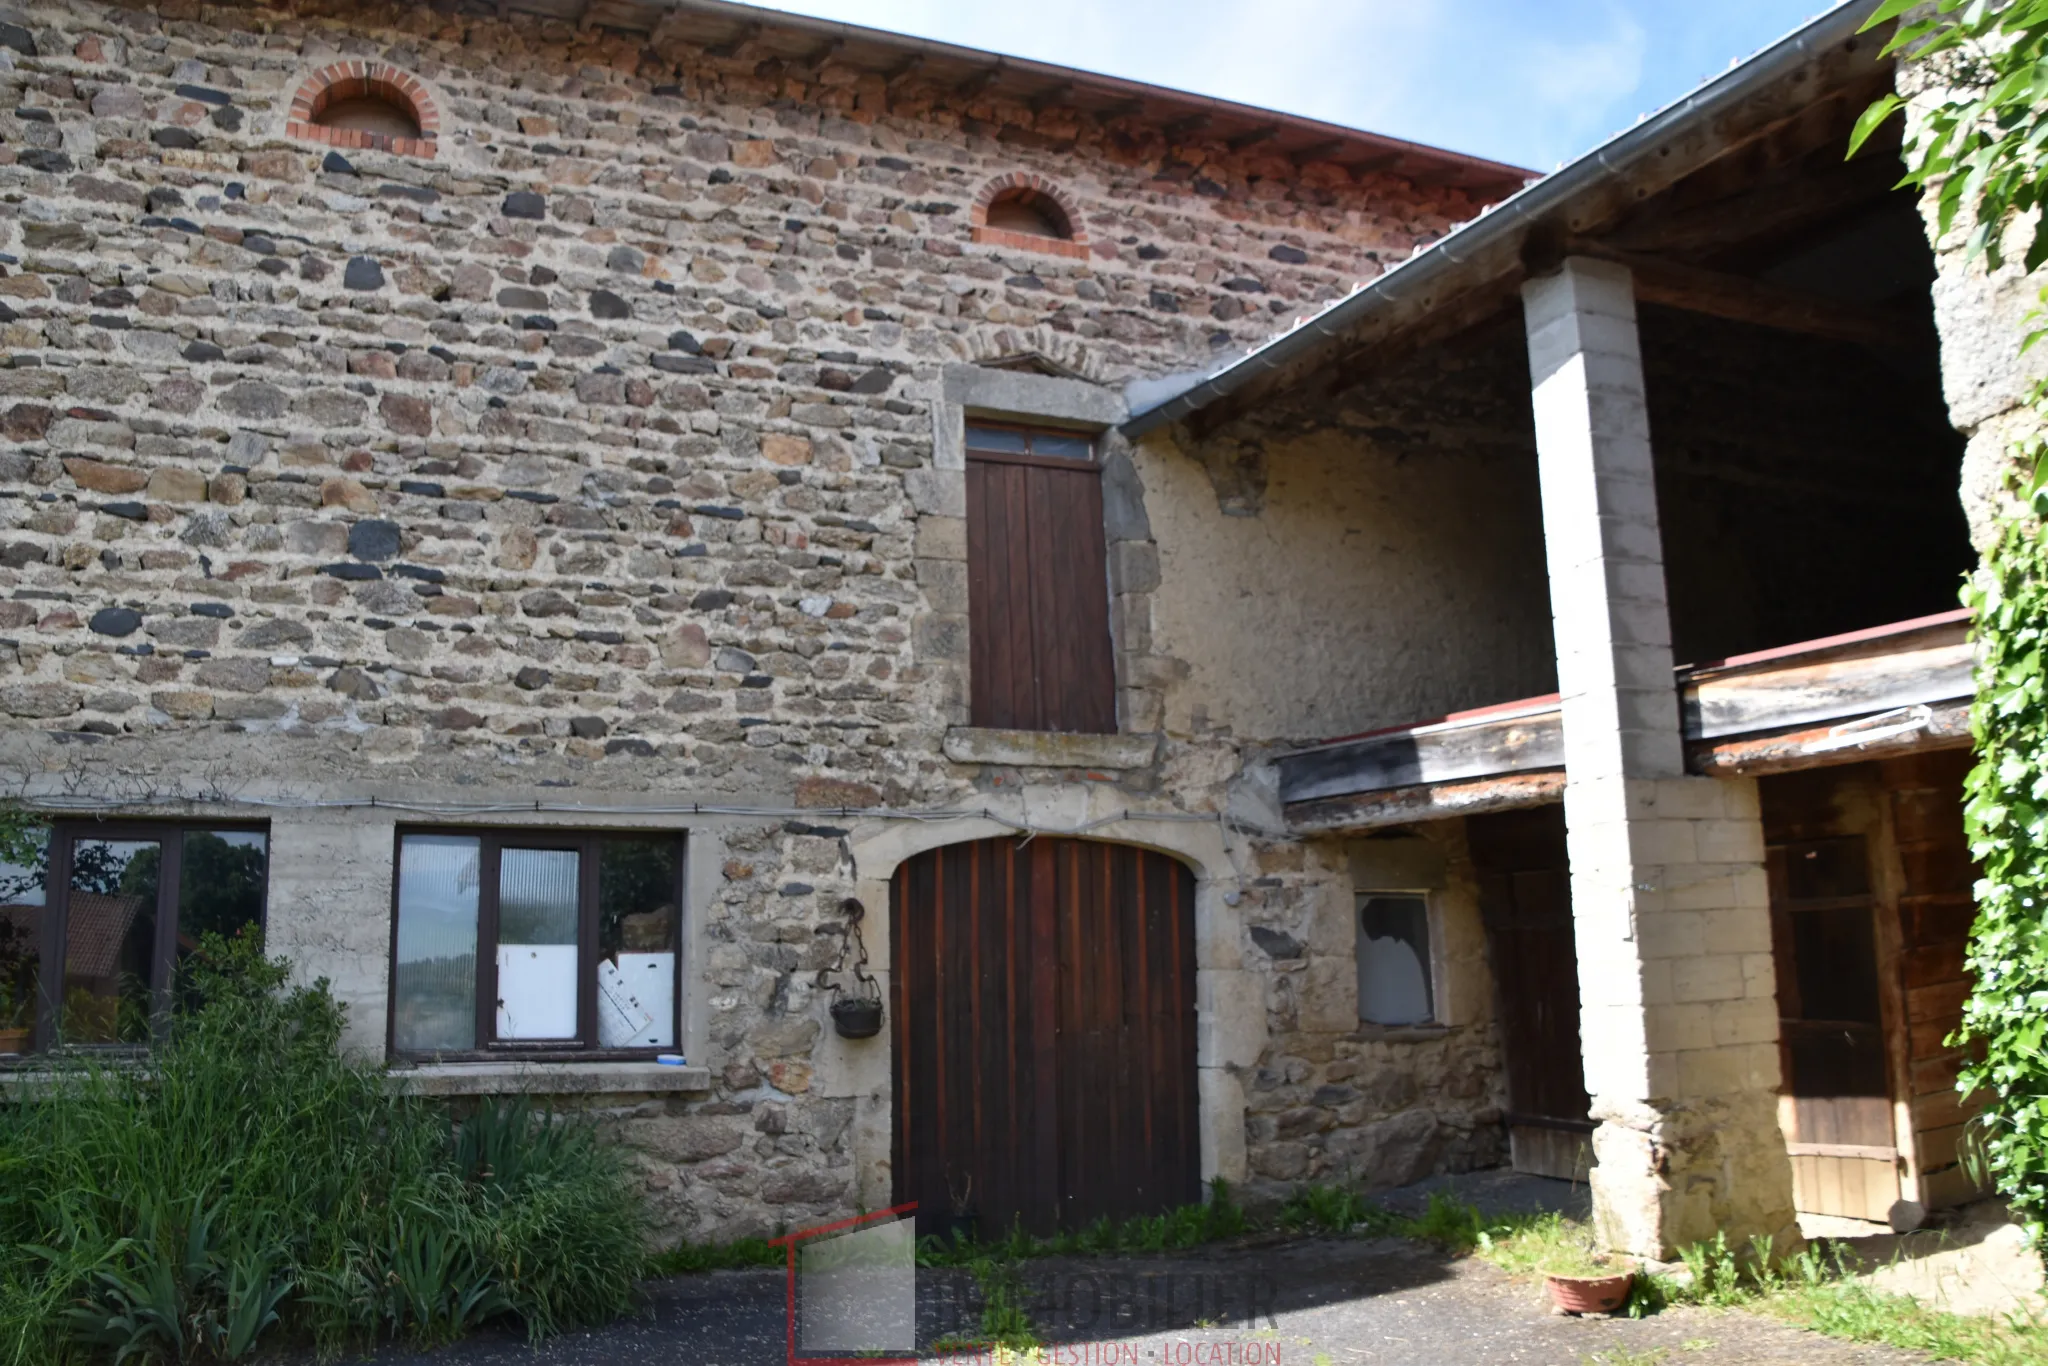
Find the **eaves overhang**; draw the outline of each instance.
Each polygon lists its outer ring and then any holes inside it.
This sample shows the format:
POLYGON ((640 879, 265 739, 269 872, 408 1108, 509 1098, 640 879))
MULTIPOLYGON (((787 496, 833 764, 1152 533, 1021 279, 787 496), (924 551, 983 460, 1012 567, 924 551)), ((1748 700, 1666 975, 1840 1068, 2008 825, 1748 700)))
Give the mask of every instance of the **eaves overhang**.
POLYGON ((1333 350, 1370 318, 1430 295, 1450 297, 1483 283, 1484 264, 1519 252, 1519 241, 1538 225, 1570 217, 1573 206, 1667 155, 1669 145, 1682 135, 1698 131, 1837 48, 1853 42, 1883 0, 1849 0, 1555 172, 1532 183, 1325 309, 1237 360, 1134 413, 1119 430, 1132 439, 1188 416, 1283 369, 1312 361, 1318 352, 1333 350))

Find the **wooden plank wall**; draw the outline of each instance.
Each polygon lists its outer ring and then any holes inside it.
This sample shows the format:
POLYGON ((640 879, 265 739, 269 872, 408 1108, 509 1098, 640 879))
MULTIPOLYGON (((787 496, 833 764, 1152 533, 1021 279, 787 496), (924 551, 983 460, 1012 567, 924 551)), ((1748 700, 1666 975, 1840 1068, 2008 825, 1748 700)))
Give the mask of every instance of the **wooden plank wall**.
POLYGON ((1974 911, 1971 889, 1977 873, 1968 855, 1962 822, 1962 780, 1972 761, 1968 751, 1949 749, 1762 777, 1759 781, 1768 843, 1862 833, 1868 840, 1878 906, 1879 964, 1885 1001, 1885 1031, 1897 1146, 1905 1159, 1901 1193, 1933 1210, 1965 1202, 1981 1194, 1958 1161, 1957 1148, 1974 1108, 1953 1089, 1964 1055, 1946 1042, 1959 1023, 1970 985, 1962 965, 1974 911))
POLYGON ((1906 1006, 1906 1067, 1913 1146, 1921 1179, 1923 1203, 1931 1209, 1960 1203, 1981 1193, 1957 1161, 1957 1145, 1975 1106, 1956 1093, 1955 1083, 1964 1053, 1945 1042, 1958 1025, 1971 984, 1964 970, 1965 945, 1974 914, 1971 890, 1977 872, 1969 856, 1962 825, 1962 782, 1973 757, 1966 751, 1945 751, 1890 759, 1878 765, 1880 786, 1886 795, 1897 858, 1900 971, 1906 1006))

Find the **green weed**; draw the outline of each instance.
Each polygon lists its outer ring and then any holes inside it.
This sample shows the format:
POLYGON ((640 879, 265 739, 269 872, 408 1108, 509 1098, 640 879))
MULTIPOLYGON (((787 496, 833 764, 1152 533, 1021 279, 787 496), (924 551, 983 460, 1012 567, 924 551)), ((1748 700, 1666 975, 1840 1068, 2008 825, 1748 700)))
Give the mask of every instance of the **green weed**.
POLYGON ((656 1278, 721 1270, 764 1267, 783 1268, 788 1263, 785 1248, 758 1238, 744 1238, 724 1243, 694 1244, 686 1243, 655 1253, 648 1259, 647 1274, 656 1278))
POLYGON ((513 1317, 535 1338, 624 1311, 644 1262, 642 1206, 625 1159, 586 1123, 533 1111, 523 1102, 480 1106, 457 1125, 443 1105, 393 1094, 379 1069, 344 1058, 339 1047, 344 1014, 324 985, 289 986, 287 965, 265 960, 254 940, 208 940, 190 962, 178 998, 186 1003, 141 1069, 101 1061, 53 1062, 49 1085, 1 1108, 0 1113, 0 1366, 91 1357, 96 1360, 244 1359, 286 1338, 312 1342, 325 1356, 384 1338, 442 1342, 491 1317, 513 1317))

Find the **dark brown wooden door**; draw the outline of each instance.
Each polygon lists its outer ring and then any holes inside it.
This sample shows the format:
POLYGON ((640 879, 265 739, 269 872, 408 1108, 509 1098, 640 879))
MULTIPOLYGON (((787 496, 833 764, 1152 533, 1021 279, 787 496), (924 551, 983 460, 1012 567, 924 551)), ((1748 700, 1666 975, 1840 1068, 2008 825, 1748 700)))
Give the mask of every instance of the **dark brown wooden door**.
POLYGON ((1590 1160, 1586 1141, 1592 1130, 1581 1050, 1579 993, 1563 808, 1555 805, 1468 818, 1468 844, 1479 879, 1482 911, 1497 988, 1497 1002, 1510 1094, 1509 1128, 1513 1164, 1518 1170, 1566 1178, 1582 1177, 1590 1160))
POLYGON ((970 706, 972 723, 978 727, 1108 734, 1116 730, 1114 662, 1111 651, 1100 466, 1093 460, 1036 455, 1034 443, 1091 451, 1088 442, 1070 437, 1048 438, 1012 429, 970 428, 967 468, 967 523, 970 629, 970 706), (1013 444, 1017 450, 982 449, 1013 444))
POLYGON ((985 840, 933 850, 902 865, 892 886, 895 1201, 917 1201, 922 1231, 935 1231, 948 1216, 972 1214, 983 1237, 999 1236, 1019 1221, 1035 1234, 1161 1211, 1200 1198, 1195 1055, 1194 878, 1171 857, 1123 845, 1039 836, 985 840))

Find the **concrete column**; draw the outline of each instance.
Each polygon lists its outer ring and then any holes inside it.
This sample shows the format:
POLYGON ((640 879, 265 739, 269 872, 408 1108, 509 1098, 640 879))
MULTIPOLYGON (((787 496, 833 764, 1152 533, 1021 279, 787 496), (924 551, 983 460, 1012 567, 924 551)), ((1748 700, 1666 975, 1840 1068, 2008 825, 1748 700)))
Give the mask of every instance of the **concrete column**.
POLYGON ((1596 1221, 1608 1247, 1660 1259, 1721 1229, 1736 1243, 1767 1234, 1781 1251, 1796 1239, 1788 1162, 1776 1120, 1777 1024, 1761 826, 1754 783, 1685 775, 1646 402, 1631 279, 1624 267, 1572 257, 1558 273, 1528 282, 1523 290, 1567 767, 1566 809, 1582 1013, 1582 1051, 1595 1121, 1593 1187, 1596 1221))

